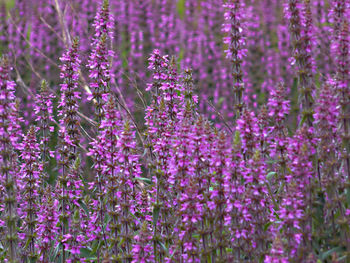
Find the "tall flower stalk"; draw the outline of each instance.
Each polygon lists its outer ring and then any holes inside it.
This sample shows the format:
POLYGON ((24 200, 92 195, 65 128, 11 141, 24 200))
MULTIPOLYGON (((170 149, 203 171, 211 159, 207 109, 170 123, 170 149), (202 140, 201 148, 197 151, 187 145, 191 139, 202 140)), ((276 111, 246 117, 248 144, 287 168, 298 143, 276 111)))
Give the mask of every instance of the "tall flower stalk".
POLYGON ((132 215, 135 214, 136 202, 140 196, 136 192, 135 179, 141 176, 141 168, 139 162, 139 157, 136 150, 135 132, 129 120, 125 120, 120 134, 120 138, 117 145, 118 153, 116 157, 118 161, 117 172, 119 169, 120 187, 118 193, 121 197, 119 204, 122 209, 120 217, 122 225, 121 228, 121 236, 124 241, 123 248, 123 262, 131 262, 132 258, 132 249, 134 236, 133 235, 132 229, 134 229, 135 225, 132 215))
POLYGON ((349 30, 349 25, 346 21, 341 24, 341 29, 337 45, 337 87, 339 99, 340 112, 339 117, 339 124, 341 136, 341 150, 343 158, 344 168, 344 173, 350 182, 350 145, 349 141, 350 135, 350 95, 350 74, 349 70, 350 62, 350 57, 349 50, 350 46, 349 39, 350 35, 349 30))
POLYGON ((8 60, 5 56, 0 59, 0 104, 1 108, 0 117, 0 145, 1 149, 0 174, 1 185, 4 192, 1 196, 2 197, 1 214, 1 225, 6 226, 4 238, 6 248, 8 252, 6 256, 7 260, 12 263, 17 262, 18 258, 17 231, 17 180, 16 175, 17 169, 14 161, 16 157, 14 150, 15 149, 19 134, 14 134, 13 132, 17 131, 18 120, 16 119, 17 109, 15 99, 15 83, 10 80, 10 65, 8 60))
POLYGON ((80 98, 80 94, 78 91, 78 85, 80 61, 78 54, 78 40, 76 39, 72 42, 72 47, 67 50, 61 58, 62 63, 60 76, 63 81, 61 85, 61 99, 59 104, 60 127, 60 135, 61 143, 59 151, 60 157, 60 161, 59 161, 61 168, 59 179, 59 194, 61 201, 61 215, 60 215, 62 235, 61 239, 62 245, 62 262, 65 262, 66 258, 65 244, 66 236, 69 232, 69 223, 71 215, 69 200, 70 192, 68 186, 70 169, 77 157, 78 153, 78 148, 80 141, 80 132, 78 112, 79 107, 78 102, 80 98))
POLYGON ((38 248, 39 258, 40 262, 49 262, 50 252, 54 246, 54 242, 60 230, 57 226, 59 221, 59 215, 57 211, 58 209, 59 203, 58 199, 55 199, 51 190, 49 186, 45 191, 43 195, 41 204, 39 205, 36 230, 38 243, 38 248))
POLYGON ((89 76, 91 80, 90 86, 92 89, 92 94, 89 95, 91 99, 94 99, 95 107, 95 117, 99 124, 104 117, 103 109, 108 99, 108 94, 110 87, 111 74, 110 65, 110 60, 109 58, 113 56, 113 51, 109 48, 110 44, 109 43, 113 38, 113 18, 110 13, 108 0, 103 0, 102 6, 96 16, 93 24, 95 31, 93 42, 92 44, 93 48, 92 52, 89 58, 89 76))
POLYGON ((242 63, 247 51, 245 47, 244 24, 245 13, 244 11, 245 5, 244 1, 238 0, 230 0, 225 6, 226 10, 225 17, 226 23, 224 26, 224 30, 229 35, 224 39, 224 43, 228 44, 228 49, 226 52, 227 56, 230 60, 232 68, 231 74, 233 78, 233 90, 235 98, 235 107, 237 111, 237 117, 239 117, 242 111, 243 107, 243 97, 244 89, 243 74, 242 63))
POLYGON ((309 21, 311 13, 309 5, 310 5, 310 1, 305 1, 305 6, 304 11, 301 7, 302 3, 298 0, 289 0, 286 6, 286 17, 289 22, 290 37, 293 45, 293 53, 292 64, 295 65, 297 73, 299 94, 299 100, 301 112, 301 118, 298 123, 304 123, 309 126, 312 126, 313 116, 313 110, 312 112, 314 85, 313 81, 312 60, 312 46, 310 43, 310 35, 312 32, 312 21, 309 21), (304 22, 302 14, 307 19, 304 22), (304 13, 300 12, 303 10, 304 13))
POLYGON ((55 97, 49 90, 48 84, 46 80, 43 80, 41 84, 40 92, 37 97, 34 110, 36 115, 36 120, 38 124, 40 135, 42 139, 41 142, 41 157, 44 164, 46 166, 50 156, 49 142, 51 133, 54 131, 54 127, 52 124, 54 123, 53 112, 53 100, 55 97))
POLYGON ((37 249, 35 245, 36 241, 35 232, 37 221, 37 213, 39 206, 39 187, 41 187, 41 175, 43 167, 41 161, 36 158, 40 155, 40 147, 36 140, 36 131, 35 127, 31 127, 28 132, 23 141, 23 148, 20 156, 24 162, 21 166, 19 185, 21 196, 21 202, 20 206, 21 216, 24 220, 24 224, 21 228, 25 235, 24 240, 21 240, 23 244, 28 247, 25 253, 28 258, 32 261, 38 259, 37 249))

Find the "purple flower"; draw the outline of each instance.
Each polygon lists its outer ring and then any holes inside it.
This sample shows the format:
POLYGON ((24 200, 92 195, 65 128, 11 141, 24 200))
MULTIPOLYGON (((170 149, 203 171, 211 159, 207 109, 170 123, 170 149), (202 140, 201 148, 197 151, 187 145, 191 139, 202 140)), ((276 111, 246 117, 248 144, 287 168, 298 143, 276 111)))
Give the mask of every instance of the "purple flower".
POLYGON ((255 148, 257 147, 259 132, 258 122, 256 117, 255 116, 254 112, 246 109, 244 109, 241 115, 240 119, 237 120, 237 129, 239 132, 241 137, 242 143, 242 149, 246 157, 252 156, 253 153, 255 148))
POLYGON ((45 192, 40 205, 39 204, 37 223, 36 229, 38 244, 37 243, 38 250, 40 257, 40 261, 45 262, 49 261, 49 252, 51 248, 55 247, 54 241, 55 241, 59 232, 59 228, 57 226, 59 220, 59 216, 57 212, 58 211, 59 201, 53 198, 52 193, 49 186, 45 192))
POLYGON ((287 257, 285 256, 284 251, 283 244, 279 236, 277 236, 274 241, 272 245, 272 247, 269 254, 265 258, 264 263, 288 263, 289 261, 287 257))
POLYGON ((147 222, 144 222, 140 230, 139 234, 134 237, 135 239, 135 244, 133 245, 132 252, 133 256, 132 263, 145 263, 154 261, 153 249, 151 239, 152 241, 152 233, 150 228, 147 222))

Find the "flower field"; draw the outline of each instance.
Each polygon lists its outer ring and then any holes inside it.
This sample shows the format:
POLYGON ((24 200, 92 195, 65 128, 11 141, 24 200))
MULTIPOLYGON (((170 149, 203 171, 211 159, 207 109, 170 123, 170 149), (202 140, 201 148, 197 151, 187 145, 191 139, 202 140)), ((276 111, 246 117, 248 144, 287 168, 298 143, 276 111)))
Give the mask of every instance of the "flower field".
POLYGON ((0 262, 17 263, 107 263, 111 262, 130 263, 232 263, 350 263, 350 0, 344 0, 18 0, 0 1, 0 262))

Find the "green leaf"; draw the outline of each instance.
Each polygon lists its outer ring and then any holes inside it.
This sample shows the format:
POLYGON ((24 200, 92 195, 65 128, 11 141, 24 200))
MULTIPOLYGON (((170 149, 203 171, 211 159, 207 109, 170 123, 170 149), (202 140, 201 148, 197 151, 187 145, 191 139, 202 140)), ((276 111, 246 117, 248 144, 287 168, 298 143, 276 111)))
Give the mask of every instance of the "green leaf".
POLYGON ((320 73, 316 73, 315 76, 314 80, 316 88, 319 89, 321 87, 321 83, 320 78, 320 76, 321 78, 320 73))
POLYGON ((198 234, 192 234, 192 237, 196 239, 200 240, 201 236, 198 234))
POLYGON ((153 208, 153 223, 154 227, 155 227, 158 221, 160 209, 157 205, 156 207, 153 208))
POLYGON ((106 215, 105 213, 104 223, 104 227, 103 225, 104 229, 106 229, 107 223, 110 222, 111 219, 108 213, 106 215))
POLYGON ((327 251, 322 253, 321 256, 321 260, 325 260, 334 253, 342 251, 342 248, 340 247, 335 247, 327 251))
MULTIPOLYGON (((130 212, 129 215, 131 215, 135 221, 136 222, 141 223, 138 216, 133 213, 130 212)), ((138 214, 138 212, 135 213, 138 214)), ((141 212, 140 214, 142 214, 141 212)))
POLYGON ((29 246, 31 240, 29 239, 28 238, 24 247, 24 249, 27 249, 29 246))
POLYGON ((61 243, 58 243, 54 249, 52 255, 51 253, 50 261, 52 262, 56 262, 56 259, 58 254, 61 247, 61 243))
POLYGON ((104 242, 105 241, 96 241, 93 245, 91 253, 92 255, 96 255, 97 252, 101 247, 104 242))
POLYGON ((152 184, 152 180, 148 178, 141 177, 137 177, 134 179, 142 181, 150 185, 152 184))
POLYGON ((224 97, 220 97, 217 104, 220 105, 224 102, 225 98, 224 97))
POLYGON ((239 145, 241 142, 241 138, 239 130, 236 130, 235 133, 234 139, 234 143, 235 145, 239 145))
POLYGON ((74 214, 73 215, 73 219, 74 221, 78 221, 80 217, 80 215, 79 210, 75 210, 74 214))
POLYGON ((343 260, 347 259, 347 255, 346 255, 339 257, 337 260, 337 262, 343 262, 343 260))
POLYGON ((266 177, 267 179, 268 180, 272 180, 270 179, 276 175, 276 172, 269 172, 266 177))
POLYGON ((185 0, 179 0, 177 4, 177 10, 180 17, 183 18, 185 13, 185 0))
POLYGON ((159 243, 163 250, 167 252, 167 255, 169 251, 168 250, 165 245, 161 242, 159 242, 159 243))
POLYGON ((273 213, 278 221, 280 221, 280 218, 277 212, 277 210, 276 212, 273 208, 273 213))
POLYGON ((9 0, 4 2, 7 10, 12 10, 10 9, 14 8, 15 4, 15 0, 9 0))
POLYGON ((80 257, 89 258, 90 258, 92 254, 92 250, 88 248, 84 247, 80 249, 80 257))
POLYGON ((180 48, 180 51, 178 57, 178 63, 179 63, 183 60, 184 54, 184 49, 182 48, 180 48))
POLYGON ((307 119, 307 116, 306 115, 302 115, 302 117, 299 125, 300 125, 301 128, 302 126, 307 119))
POLYGON ((78 201, 78 202, 81 207, 85 212, 88 217, 89 217, 89 210, 85 203, 81 200, 78 201))
POLYGON ((173 252, 171 256, 170 255, 170 259, 172 259, 177 251, 178 248, 176 248, 173 252))
POLYGON ((349 188, 345 189, 345 190, 347 202, 347 203, 350 207, 350 189, 349 188))
POLYGON ((272 224, 272 222, 269 222, 265 224, 263 230, 264 228, 264 231, 265 233, 272 224))

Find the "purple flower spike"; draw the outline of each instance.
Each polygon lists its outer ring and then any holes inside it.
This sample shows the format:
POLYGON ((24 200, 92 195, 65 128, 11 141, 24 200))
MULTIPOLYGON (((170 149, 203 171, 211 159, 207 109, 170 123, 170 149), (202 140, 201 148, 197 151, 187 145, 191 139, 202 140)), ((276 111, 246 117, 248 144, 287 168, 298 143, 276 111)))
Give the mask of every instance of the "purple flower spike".
POLYGON ((40 147, 36 140, 36 127, 31 127, 23 140, 22 151, 20 156, 23 161, 20 172, 19 187, 21 195, 20 198, 20 216, 24 221, 20 231, 24 233, 23 240, 21 241, 22 245, 29 244, 26 253, 31 260, 36 260, 38 256, 35 245, 36 241, 35 234, 36 225, 38 208, 39 208, 39 193, 41 185, 41 175, 43 167, 38 158, 40 155, 40 147))
POLYGON ((1 213, 0 222, 0 226, 5 228, 5 246, 8 251, 7 256, 7 261, 14 262, 18 259, 17 238, 17 230, 16 226, 17 216, 17 197, 16 193, 17 189, 17 180, 16 175, 17 169, 15 161, 17 157, 14 151, 17 147, 19 133, 17 133, 18 129, 18 124, 17 107, 15 99, 15 83, 9 79, 10 70, 9 61, 5 56, 0 59, 0 139, 1 143, 0 174, 0 199, 1 197, 0 208, 1 213))
POLYGON ((42 140, 41 141, 41 154, 42 160, 45 165, 49 158, 52 157, 49 148, 49 141, 52 134, 54 130, 53 122, 54 124, 53 111, 53 100, 55 97, 51 92, 50 94, 49 88, 47 82, 43 79, 40 92, 37 96, 34 111, 37 117, 36 118, 42 140))
POLYGON ((245 5, 244 1, 238 0, 230 0, 225 6, 227 9, 225 16, 226 23, 223 29, 229 35, 224 39, 224 43, 228 44, 227 56, 231 61, 233 81, 234 81, 233 88, 234 93, 235 97, 235 106, 239 113, 241 113, 243 106, 243 99, 244 87, 243 78, 242 63, 247 51, 245 47, 244 29, 244 25, 245 11, 244 12, 245 5))
POLYGON ((111 74, 110 67, 110 58, 113 57, 113 51, 109 47, 109 43, 113 38, 113 18, 110 14, 109 7, 109 0, 104 0, 101 8, 97 14, 93 25, 95 30, 95 33, 92 45, 93 49, 89 59, 89 76, 91 80, 90 86, 92 89, 92 94, 88 95, 90 99, 94 99, 95 107, 95 115, 96 119, 100 124, 104 116, 103 108, 108 99, 108 94, 110 87, 111 74))

